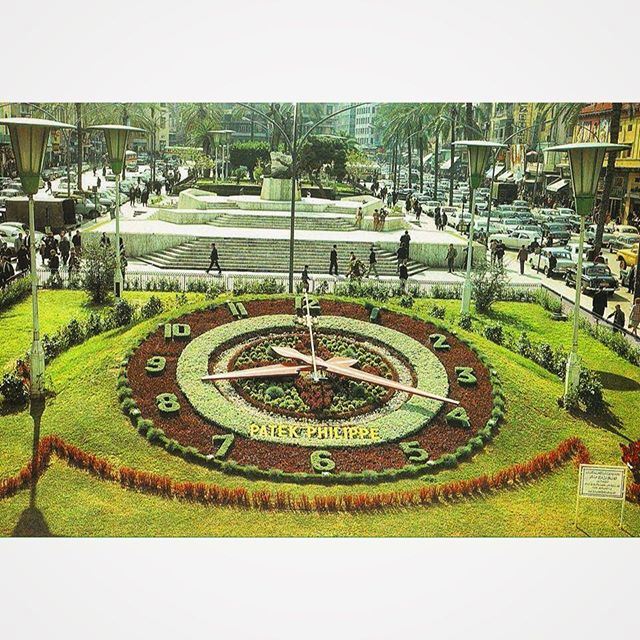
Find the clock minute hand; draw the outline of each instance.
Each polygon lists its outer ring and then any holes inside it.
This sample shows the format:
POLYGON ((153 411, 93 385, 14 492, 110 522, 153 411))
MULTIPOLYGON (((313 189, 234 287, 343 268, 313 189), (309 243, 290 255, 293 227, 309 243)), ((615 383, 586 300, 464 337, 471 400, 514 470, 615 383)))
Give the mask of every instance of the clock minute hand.
POLYGON ((407 393, 456 405, 460 402, 450 398, 438 396, 414 387, 408 386, 380 376, 323 361, 318 363, 329 372, 338 374, 352 379, 367 382, 407 393))

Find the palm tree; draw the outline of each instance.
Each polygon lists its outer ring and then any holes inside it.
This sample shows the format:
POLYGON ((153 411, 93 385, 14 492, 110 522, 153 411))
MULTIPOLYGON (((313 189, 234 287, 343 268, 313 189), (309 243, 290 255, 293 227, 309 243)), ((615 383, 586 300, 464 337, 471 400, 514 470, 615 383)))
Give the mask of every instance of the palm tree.
MULTIPOLYGON (((617 150, 608 151, 607 158, 607 163, 601 201, 595 215, 597 227, 593 245, 596 256, 602 248, 602 241, 604 230, 604 226, 609 208, 610 197, 615 169, 615 165, 618 154, 617 150)), ((623 103, 613 103, 611 117, 609 132, 610 136, 609 142, 613 144, 617 144, 619 140, 620 125, 623 103)))

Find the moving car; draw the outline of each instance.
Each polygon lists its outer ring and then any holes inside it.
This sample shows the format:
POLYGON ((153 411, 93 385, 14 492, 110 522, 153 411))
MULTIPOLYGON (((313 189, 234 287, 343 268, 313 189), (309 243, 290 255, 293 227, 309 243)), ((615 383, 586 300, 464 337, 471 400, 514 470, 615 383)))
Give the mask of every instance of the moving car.
POLYGON ((435 209, 439 206, 440 206, 440 202, 433 200, 429 200, 424 203, 423 208, 426 214, 432 217, 433 217, 435 213, 435 209))
POLYGON ((523 246, 528 247, 535 239, 540 243, 541 238, 538 234, 528 231, 517 231, 517 230, 507 234, 503 233, 493 234, 488 237, 489 244, 492 240, 501 241, 507 249, 519 250, 523 246))
POLYGON ((565 274, 573 264, 572 258, 570 253, 565 247, 550 247, 548 248, 542 248, 538 253, 532 253, 529 257, 529 263, 532 268, 536 270, 541 271, 547 276, 549 272, 549 257, 552 253, 557 261, 552 275, 565 274))
POLYGON ((610 241, 609 245, 609 249, 612 254, 619 250, 623 249, 627 249, 631 247, 631 246, 640 242, 640 234, 636 233, 626 233, 617 235, 610 241))
POLYGON ((617 258, 622 258, 624 261, 627 268, 632 266, 637 263, 638 248, 638 243, 634 243, 631 247, 624 249, 618 250, 616 253, 617 258))
MULTIPOLYGON (((581 289, 583 293, 591 294, 600 289, 602 284, 607 294, 611 295, 618 289, 618 281, 613 275, 609 267, 603 264, 598 264, 591 262, 587 262, 582 264, 581 285, 581 289)), ((577 270, 576 266, 572 266, 566 270, 566 284, 569 286, 576 286, 577 276, 577 270)))
MULTIPOLYGON (((563 247, 570 253, 572 262, 576 263, 578 255, 579 249, 579 243, 569 243, 563 247)), ((592 249, 593 245, 585 242, 583 248, 583 259, 585 259, 591 249, 592 249)))

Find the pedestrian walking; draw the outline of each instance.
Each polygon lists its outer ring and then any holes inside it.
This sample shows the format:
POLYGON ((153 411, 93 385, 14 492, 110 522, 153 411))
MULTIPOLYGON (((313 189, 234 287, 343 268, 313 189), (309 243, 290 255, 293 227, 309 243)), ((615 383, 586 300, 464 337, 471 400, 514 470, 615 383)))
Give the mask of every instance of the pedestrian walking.
POLYGON ((448 223, 448 217, 446 213, 447 212, 442 211, 441 216, 441 230, 443 230, 444 231, 448 223))
POLYGON ((356 226, 359 230, 362 226, 363 216, 362 207, 358 207, 356 214, 355 221, 356 226))
POLYGON ((330 255, 330 260, 329 275, 333 275, 338 276, 338 263, 337 246, 338 245, 334 244, 331 250, 330 255))
POLYGON ((367 277, 369 277, 373 271, 375 274, 378 279, 379 275, 377 269, 377 257, 375 251, 375 246, 371 245, 370 249, 369 258, 369 268, 367 272, 367 277))
POLYGON ((101 186, 101 179, 98 175, 96 182, 97 188, 99 190, 101 186))
POLYGON ((207 275, 214 266, 218 269, 218 275, 221 275, 221 268, 219 262, 219 257, 218 250, 214 241, 211 244, 210 258, 210 262, 209 266, 206 270, 207 275))
POLYGON ((305 265, 301 274, 301 279, 304 291, 308 294, 310 287, 310 278, 308 270, 308 265, 305 265))
POLYGON ((620 306, 620 304, 616 304, 615 308, 613 312, 607 316, 607 319, 613 318, 614 331, 620 332, 624 329, 625 321, 625 315, 620 306))
POLYGON ((59 244, 60 257, 61 255, 63 265, 66 266, 68 261, 71 247, 71 244, 66 234, 65 235, 64 231, 59 244))
POLYGON ((400 239, 400 243, 404 245, 406 250, 406 256, 408 259, 409 255, 409 248, 411 240, 411 238, 408 231, 405 231, 403 235, 402 235, 400 239))
POLYGON ((16 268, 17 272, 25 272, 29 270, 30 266, 29 252, 25 244, 22 244, 17 253, 17 263, 16 268))
POLYGON ((496 248, 496 261, 498 266, 502 267, 506 248, 502 241, 497 241, 496 248))
POLYGON ((408 271, 407 266, 405 261, 400 266, 399 273, 399 277, 401 285, 401 292, 404 293, 406 292, 406 287, 408 279, 408 271))
POLYGON ((633 265, 630 269, 628 277, 628 293, 634 293, 636 276, 638 269, 638 265, 633 265))
POLYGON ((547 277, 552 278, 554 275, 557 264, 557 259, 554 253, 550 252, 548 260, 547 277))
MULTIPOLYGON (((592 310, 593 314, 601 318, 602 318, 607 307, 608 295, 605 289, 605 285, 601 284, 599 289, 594 293, 592 301, 592 310)), ((575 286, 579 286, 578 282, 575 286)))
POLYGON ((528 252, 525 246, 523 244, 518 252, 517 256, 520 266, 520 274, 524 276, 525 265, 528 258, 528 252))
POLYGON ((82 241, 79 228, 78 229, 72 239, 73 248, 75 249, 76 256, 79 258, 82 252, 82 241))
POLYGON ((454 263, 457 256, 457 251, 453 245, 454 244, 449 244, 446 256, 447 264, 448 268, 448 272, 451 273, 454 271, 454 263))
POLYGON ((437 230, 440 230, 441 224, 441 219, 440 210, 437 206, 434 215, 434 219, 435 225, 437 230))

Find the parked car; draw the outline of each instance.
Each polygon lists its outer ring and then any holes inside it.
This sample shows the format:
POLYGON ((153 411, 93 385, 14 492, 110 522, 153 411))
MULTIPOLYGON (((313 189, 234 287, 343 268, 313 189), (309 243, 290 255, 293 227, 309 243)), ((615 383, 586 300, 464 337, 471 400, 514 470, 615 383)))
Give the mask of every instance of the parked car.
POLYGON ((534 240, 538 240, 539 243, 542 237, 533 232, 516 230, 509 233, 499 233, 490 235, 488 240, 489 244, 493 240, 501 241, 507 249, 519 250, 522 246, 528 247, 534 240))
POLYGON ((518 199, 519 200, 514 200, 512 204, 514 208, 520 207, 524 207, 529 208, 529 205, 527 201, 518 199))
POLYGON ((630 225, 620 225, 616 224, 614 227, 614 235, 629 234, 638 234, 639 232, 638 228, 634 226, 630 225))
POLYGON ((552 223, 543 223, 542 226, 546 237, 551 237, 554 243, 563 244, 567 244, 571 238, 571 233, 564 224, 552 223))
MULTIPOLYGON (((18 222, 12 221, 0 224, 0 228, 9 227, 15 228, 18 232, 14 235, 14 239, 19 233, 23 233, 23 235, 28 235, 29 231, 28 225, 18 222)), ((45 234, 41 233, 42 232, 35 230, 36 245, 34 246, 38 246, 45 234)))
POLYGON ((627 233, 616 235, 609 243, 609 249, 612 254, 619 250, 623 249, 627 249, 636 244, 640 241, 640 234, 636 233, 627 233))
POLYGON ((618 250, 616 253, 617 258, 622 258, 624 261, 627 268, 637 264, 638 244, 637 242, 630 247, 625 249, 618 250))
POLYGON ((564 274, 573 264, 570 252, 564 247, 545 247, 534 253, 529 256, 529 263, 532 268, 536 270, 541 271, 547 276, 549 272, 549 258, 552 253, 555 257, 557 262, 553 274, 564 274))
POLYGON ((499 223, 502 227, 503 233, 507 234, 514 230, 523 223, 519 218, 513 218, 504 218, 499 221, 499 223))
MULTIPOLYGON (((582 265, 581 283, 580 285, 583 293, 592 293, 599 289, 604 285, 604 289, 608 295, 612 295, 618 288, 618 281, 613 275, 609 267, 603 264, 599 264, 591 262, 587 262, 582 265)), ((572 266, 566 270, 566 284, 575 288, 577 279, 577 270, 576 266, 572 266)))
MULTIPOLYGON (((603 246, 608 246, 611 241, 615 236, 615 227, 611 225, 604 227, 602 242, 603 246)), ((597 225, 593 224, 588 227, 585 236, 590 242, 595 240, 597 225)))
POLYGON ((435 209, 440 206, 440 202, 433 200, 429 200, 424 203, 423 208, 424 212, 429 216, 433 217, 435 213, 435 209))

